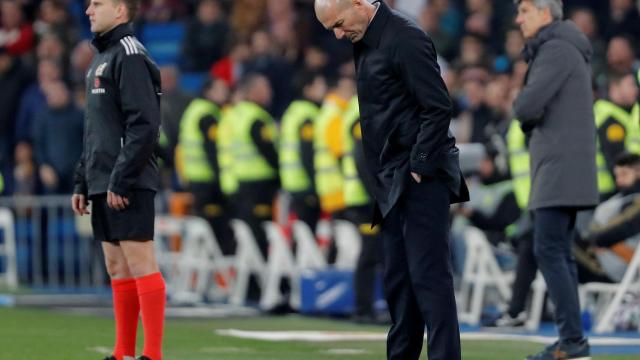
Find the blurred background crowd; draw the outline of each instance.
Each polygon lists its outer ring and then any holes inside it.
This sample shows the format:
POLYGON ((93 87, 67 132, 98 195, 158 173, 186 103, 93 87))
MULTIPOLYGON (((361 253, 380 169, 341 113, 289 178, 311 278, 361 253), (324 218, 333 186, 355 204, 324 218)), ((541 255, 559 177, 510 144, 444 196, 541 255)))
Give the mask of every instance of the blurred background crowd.
MULTIPOLYGON (((318 139, 320 125, 331 129, 331 118, 321 124, 309 114, 310 128, 301 126, 297 135, 289 133, 283 122, 293 101, 303 98, 318 106, 320 114, 349 118, 349 104, 356 92, 351 43, 337 40, 315 20, 312 0, 143 0, 140 15, 135 25, 139 37, 161 69, 163 86, 161 147, 159 151, 165 189, 168 193, 194 192, 194 211, 210 220, 225 253, 233 253, 228 217, 271 219, 275 213, 269 207, 280 187, 306 195, 292 200, 298 216, 314 228, 321 212, 339 217, 344 206, 331 201, 331 184, 320 187, 325 146, 338 155, 333 137, 343 138, 340 126, 326 132, 328 138, 318 139), (185 124, 193 119, 193 100, 201 98, 215 104, 228 118, 237 123, 250 122, 250 137, 204 121, 193 128, 185 124), (194 131, 211 140, 213 148, 203 145, 221 191, 211 195, 208 173, 189 161, 190 154, 201 160, 205 159, 187 143, 194 138, 194 131), (225 142, 235 136, 234 141, 255 146, 265 162, 251 163, 224 152, 225 142), (295 173, 287 172, 288 141, 293 139, 300 154, 310 186, 291 180, 295 173), (225 166, 235 166, 251 186, 239 189, 224 183, 225 166), (246 116, 259 118, 262 124, 255 128, 246 116), (256 188, 255 180, 264 181, 256 188)), ((82 150, 85 76, 92 60, 91 38, 83 0, 0 0, 0 188, 3 195, 69 194, 73 189, 73 169, 82 150)), ((454 210, 458 218, 485 230, 490 243, 498 247, 514 234, 513 228, 527 204, 515 182, 519 168, 528 171, 528 157, 517 159, 509 133, 514 123, 511 104, 525 80, 527 66, 521 54, 526 41, 514 22, 516 5, 510 0, 386 0, 392 6, 415 20, 433 39, 439 54, 440 68, 454 104, 452 128, 459 144, 482 144, 481 156, 464 169, 475 194, 491 195, 454 210)), ((640 10, 636 0, 564 0, 565 13, 591 41, 594 101, 602 99, 628 115, 612 115, 601 109, 599 135, 604 171, 609 173, 608 185, 601 183, 603 200, 622 189, 613 179, 615 166, 637 169, 639 159, 618 157, 630 148, 625 145, 625 130, 615 126, 626 116, 639 116, 638 104, 640 10)), ((587 254, 585 263, 593 278, 614 280, 587 254)), ((459 274, 464 268, 464 246, 454 240, 454 264, 459 274)), ((630 187, 640 176, 640 170, 634 172, 630 187)), ((454 237, 462 232, 454 222, 454 237)), ((350 174, 342 174, 346 188, 350 174)), ((350 165, 342 165, 343 171, 349 173, 350 165)), ((266 239, 260 243, 266 255, 266 239)), ((360 216, 356 223, 370 221, 360 216)))
MULTIPOLYGON (((267 108, 277 122, 293 99, 299 96, 295 84, 309 72, 319 72, 329 80, 353 74, 350 43, 338 41, 315 20, 312 0, 292 0, 143 0, 140 18, 136 24, 140 38, 162 69, 164 90, 163 126, 172 149, 177 142, 177 125, 189 99, 199 94, 200 88, 208 77, 221 78, 231 87, 246 73, 259 73, 266 76, 273 91, 273 98, 267 108)), ((73 166, 81 151, 84 75, 92 59, 91 38, 83 0, 2 0, 0 10, 0 163, 4 180, 3 194, 65 193, 71 190, 70 180, 73 166)), ((453 128, 459 143, 471 142, 488 143, 494 134, 505 134, 511 119, 511 101, 523 81, 527 68, 521 57, 524 41, 514 22, 515 6, 511 1, 467 0, 397 0, 388 2, 417 21, 432 37, 439 53, 442 72, 455 104, 453 128)), ((634 0, 564 0, 566 13, 591 40, 593 47, 594 94, 599 97, 607 97, 608 73, 630 71, 638 67, 638 42, 640 35, 640 16, 634 0)))

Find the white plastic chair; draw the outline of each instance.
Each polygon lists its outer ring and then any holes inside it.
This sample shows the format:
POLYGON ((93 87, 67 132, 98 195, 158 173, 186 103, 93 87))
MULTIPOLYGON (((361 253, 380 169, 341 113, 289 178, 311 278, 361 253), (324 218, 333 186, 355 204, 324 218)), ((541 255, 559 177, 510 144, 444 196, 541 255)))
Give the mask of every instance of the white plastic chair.
POLYGON ((280 283, 282 279, 288 278, 290 283, 291 291, 289 302, 292 308, 297 309, 300 305, 300 286, 299 284, 300 274, 295 262, 291 249, 278 224, 270 221, 267 221, 262 224, 266 232, 270 247, 267 263, 266 279, 260 302, 260 307, 266 310, 273 308, 284 300, 280 290, 280 283))
POLYGON ((334 220, 333 223, 334 234, 333 238, 336 243, 337 251, 337 256, 334 266, 338 269, 355 269, 361 249, 361 236, 356 226, 351 222, 343 220, 334 220))
POLYGON ((4 281, 9 289, 14 290, 18 287, 17 260, 15 237, 14 218, 12 212, 8 209, 4 208, 0 208, 0 227, 3 231, 4 242, 0 244, 0 257, 5 257, 5 268, 4 272, 0 272, 0 280, 4 281))
POLYGON ((261 253, 254 236, 250 228, 244 221, 237 219, 233 219, 231 223, 235 236, 237 242, 237 246, 235 259, 236 277, 235 285, 230 298, 230 303, 236 305, 241 305, 245 303, 248 291, 249 279, 251 275, 255 275, 257 279, 259 287, 264 290, 266 282, 267 272, 266 262, 261 253))
POLYGON ((615 315, 620 309, 624 295, 629 291, 640 292, 640 241, 635 249, 634 254, 629 264, 621 282, 616 284, 604 283, 596 283, 596 282, 584 284, 580 289, 581 298, 583 305, 589 294, 599 294, 599 302, 595 307, 596 311, 594 325, 594 333, 600 334, 614 331, 613 319, 615 315))
POLYGON ((327 262, 325 257, 316 242, 315 236, 307 224, 303 221, 295 220, 292 225, 293 231, 293 238, 297 245, 296 250, 296 263, 299 269, 323 269, 327 267, 327 262))

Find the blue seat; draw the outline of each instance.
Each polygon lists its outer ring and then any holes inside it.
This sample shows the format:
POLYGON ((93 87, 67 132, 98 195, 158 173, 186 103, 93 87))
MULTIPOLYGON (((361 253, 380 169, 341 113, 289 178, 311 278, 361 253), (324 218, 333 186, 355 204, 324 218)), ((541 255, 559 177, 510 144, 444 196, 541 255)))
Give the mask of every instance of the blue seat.
POLYGON ((151 57, 159 66, 168 65, 173 65, 178 64, 181 51, 181 47, 185 32, 185 25, 180 22, 171 22, 173 23, 155 24, 145 24, 141 30, 141 40, 147 49, 151 57))
POLYGON ((202 73, 181 73, 179 85, 182 90, 186 92, 190 93, 194 95, 198 95, 201 91, 204 84, 207 81, 209 74, 206 72, 202 73))

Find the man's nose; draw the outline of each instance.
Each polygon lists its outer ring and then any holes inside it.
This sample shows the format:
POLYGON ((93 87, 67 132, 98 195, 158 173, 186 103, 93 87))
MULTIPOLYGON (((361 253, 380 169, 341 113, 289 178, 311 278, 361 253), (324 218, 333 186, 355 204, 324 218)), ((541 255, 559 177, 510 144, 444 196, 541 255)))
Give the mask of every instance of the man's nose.
POLYGON ((336 38, 339 40, 343 38, 345 34, 345 32, 343 30, 339 29, 334 29, 334 33, 336 38))

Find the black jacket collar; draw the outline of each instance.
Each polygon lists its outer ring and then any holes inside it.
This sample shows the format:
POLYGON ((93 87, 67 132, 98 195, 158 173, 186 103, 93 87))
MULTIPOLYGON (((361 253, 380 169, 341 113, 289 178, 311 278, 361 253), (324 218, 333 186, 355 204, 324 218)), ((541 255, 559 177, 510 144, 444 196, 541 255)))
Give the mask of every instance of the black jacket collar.
POLYGON ((362 43, 368 47, 377 48, 381 39, 383 31, 388 20, 391 14, 391 10, 388 6, 384 1, 378 1, 379 7, 376 14, 366 30, 365 34, 361 40, 362 43))
POLYGON ((96 35, 92 41, 93 46, 100 52, 102 52, 121 39, 127 36, 133 36, 134 34, 133 23, 125 23, 117 26, 103 35, 96 35))

